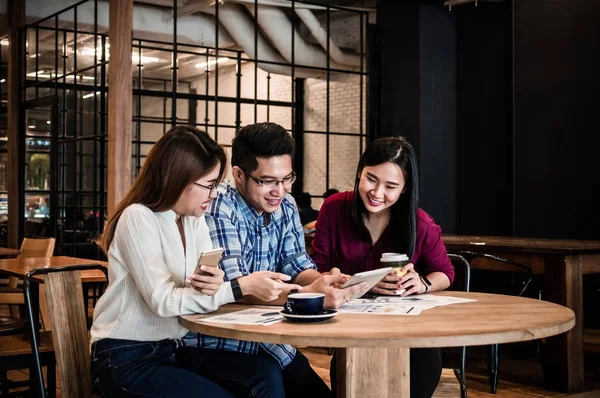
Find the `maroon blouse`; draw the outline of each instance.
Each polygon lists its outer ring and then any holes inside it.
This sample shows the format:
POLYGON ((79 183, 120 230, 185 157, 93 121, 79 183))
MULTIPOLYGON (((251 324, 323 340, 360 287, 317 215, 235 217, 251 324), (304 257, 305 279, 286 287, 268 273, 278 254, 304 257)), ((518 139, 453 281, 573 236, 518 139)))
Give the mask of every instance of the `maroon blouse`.
MULTIPOLYGON (((338 267, 342 273, 352 275, 356 273, 379 268, 379 261, 383 252, 399 252, 391 240, 391 233, 389 224, 375 245, 360 238, 351 216, 351 203, 355 192, 349 191, 333 195, 326 200, 320 210, 316 226, 316 232, 312 244, 313 252, 311 256, 321 273, 328 271, 333 267, 338 267)), ((452 284, 454 277, 454 269, 447 255, 447 251, 441 238, 441 229, 427 213, 419 209, 415 250, 411 258, 417 272, 422 275, 427 275, 432 272, 443 272, 452 284)))

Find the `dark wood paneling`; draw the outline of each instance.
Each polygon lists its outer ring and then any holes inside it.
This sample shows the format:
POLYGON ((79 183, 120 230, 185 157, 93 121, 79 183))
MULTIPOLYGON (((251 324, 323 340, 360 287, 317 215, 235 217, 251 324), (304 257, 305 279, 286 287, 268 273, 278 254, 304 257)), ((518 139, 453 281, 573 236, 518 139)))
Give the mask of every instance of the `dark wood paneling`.
POLYGON ((455 14, 436 4, 420 6, 419 28, 420 32, 420 151, 421 205, 447 233, 456 232, 456 56, 455 14))
POLYGON ((600 121, 598 117, 600 82, 600 66, 597 55, 600 51, 600 1, 547 0, 542 8, 536 1, 515 0, 515 83, 516 167, 516 235, 556 238, 600 239, 600 214, 597 203, 600 196, 600 174, 597 160, 598 156, 600 121))
POLYGON ((7 245, 12 248, 18 248, 20 237, 23 232, 23 221, 24 205, 21 194, 24 188, 24 177, 21 173, 24 162, 24 139, 20 135, 20 122, 21 112, 20 103, 21 99, 20 92, 20 85, 24 74, 22 52, 19 44, 20 30, 25 24, 25 0, 13 0, 8 3, 7 10, 9 25, 9 51, 7 81, 8 85, 7 100, 7 140, 8 156, 7 185, 9 209, 7 245))
POLYGON ((497 3, 480 2, 478 6, 468 5, 453 8, 451 12, 456 12, 457 24, 457 205, 458 234, 512 235, 512 61, 510 52, 512 45, 511 22, 511 2, 497 3))
POLYGON ((375 137, 400 135, 404 136, 414 145, 417 152, 420 146, 419 132, 419 6, 414 2, 401 2, 386 0, 378 0, 377 5, 377 20, 381 40, 380 67, 381 94, 380 131, 376 132, 375 137))

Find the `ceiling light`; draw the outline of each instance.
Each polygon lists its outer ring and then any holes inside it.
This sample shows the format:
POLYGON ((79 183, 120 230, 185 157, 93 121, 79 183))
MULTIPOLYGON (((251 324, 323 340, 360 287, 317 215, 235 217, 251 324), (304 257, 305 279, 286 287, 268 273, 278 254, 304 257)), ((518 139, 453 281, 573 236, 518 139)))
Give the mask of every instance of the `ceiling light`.
POLYGON ((1 40, 0 41, 0 45, 8 46, 9 45, 9 41, 7 39, 3 39, 1 40))
MULTIPOLYGON (((35 77, 42 78, 46 78, 50 79, 55 77, 59 79, 65 77, 63 78, 71 80, 75 79, 75 75, 65 75, 67 76, 59 75, 54 75, 51 73, 46 73, 45 74, 43 70, 40 71, 27 73, 28 78, 29 77, 35 77)), ((94 76, 80 75, 76 77, 81 80, 95 80, 94 76)))
POLYGON ((216 65, 214 64, 225 62, 229 60, 229 58, 225 57, 221 57, 223 58, 219 58, 216 60, 209 60, 208 62, 200 63, 195 65, 196 68, 203 68, 209 66, 216 65))
POLYGON ((52 75, 50 74, 46 74, 42 72, 44 71, 38 71, 36 72, 32 72, 27 74, 27 76, 33 77, 44 78, 52 78, 52 75))
MULTIPOLYGON (((132 52, 132 61, 143 64, 144 63, 155 63, 160 61, 160 59, 156 57, 144 56, 145 55, 140 56, 138 52, 132 52)), ((84 48, 80 51, 81 55, 89 56, 93 56, 96 54, 100 57, 102 52, 102 47, 93 48, 88 46, 88 48, 84 48)), ((105 55, 108 60, 110 53, 108 43, 105 48, 105 55)))
POLYGON ((159 62, 159 58, 155 57, 143 56, 139 56, 139 54, 132 53, 132 60, 133 62, 137 62, 141 64, 148 63, 154 63, 159 62))
MULTIPOLYGON (((87 94, 81 97, 84 99, 86 99, 94 96, 94 93, 89 93, 91 94, 87 94)), ((100 94, 100 91, 96 91, 95 93, 96 95, 100 94)))
POLYGON ((47 120, 49 121, 46 121, 47 124, 51 124, 51 121, 47 120))
POLYGON ((4 83, 6 80, 7 79, 0 79, 0 83, 4 83))
POLYGON ((447 0, 444 2, 444 6, 448 6, 450 11, 452 6, 455 6, 468 3, 472 3, 474 2, 476 7, 478 4, 478 0, 447 0))
POLYGON ((42 54, 35 53, 37 54, 33 54, 28 57, 30 58, 35 58, 41 55, 42 54))
POLYGON ((27 126, 29 129, 33 129, 37 127, 34 125, 29 125, 27 126))

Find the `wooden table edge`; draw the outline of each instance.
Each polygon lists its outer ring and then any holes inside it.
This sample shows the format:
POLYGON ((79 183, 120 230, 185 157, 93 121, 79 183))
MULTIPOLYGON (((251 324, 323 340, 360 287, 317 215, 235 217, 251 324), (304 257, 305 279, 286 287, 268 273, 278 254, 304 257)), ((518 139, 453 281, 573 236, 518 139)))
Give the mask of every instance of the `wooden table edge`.
MULTIPOLYGON (((570 310, 572 316, 564 322, 540 328, 536 328, 534 333, 522 330, 488 333, 469 334, 458 336, 440 336, 383 338, 371 337, 367 339, 340 336, 315 338, 308 336, 296 336, 298 335, 268 333, 256 331, 243 331, 243 340, 278 344, 301 345, 308 345, 316 347, 333 347, 337 348, 346 347, 381 348, 401 347, 420 348, 453 347, 495 344, 534 340, 561 334, 571 330, 575 325, 575 313, 570 310), (476 344, 472 343, 473 338, 477 340, 476 344), (347 342, 342 344, 340 340, 347 342)), ((212 329, 219 324, 198 322, 188 319, 196 315, 184 315, 179 317, 179 324, 187 329, 212 336, 240 340, 239 330, 233 329, 224 329, 218 328, 212 329)), ((260 326, 260 328, 267 328, 270 326, 260 326)))

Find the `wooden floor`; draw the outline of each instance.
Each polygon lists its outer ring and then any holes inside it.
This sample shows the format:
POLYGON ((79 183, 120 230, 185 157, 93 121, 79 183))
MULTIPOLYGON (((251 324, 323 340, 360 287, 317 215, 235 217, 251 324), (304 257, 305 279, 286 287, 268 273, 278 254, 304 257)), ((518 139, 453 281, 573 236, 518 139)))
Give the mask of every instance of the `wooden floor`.
MULTIPOLYGON (((484 347, 470 347, 467 351, 467 388, 469 398, 557 398, 561 397, 578 398, 600 398, 600 331, 586 331, 585 346, 585 378, 586 392, 575 394, 567 394, 544 389, 542 369, 535 352, 535 343, 524 343, 504 345, 500 345, 500 372, 498 389, 496 394, 491 394, 488 382, 487 369, 487 353, 484 347)), ((331 358, 325 349, 315 348, 305 348, 301 350, 309 359, 316 372, 329 384, 329 362, 331 358)), ((459 385, 451 369, 444 369, 441 379, 433 398, 460 397, 460 390, 459 385)))
MULTIPOLYGON (((578 398, 600 398, 600 331, 590 331, 586 333, 585 356, 585 373, 586 392, 577 394, 566 394, 547 390, 543 386, 543 376, 541 367, 535 355, 533 344, 527 343, 500 346, 500 381, 496 395, 490 393, 487 375, 486 352, 482 347, 472 347, 468 349, 467 384, 469 398, 557 398, 561 397, 578 398)), ((325 349, 317 348, 302 348, 301 350, 309 359, 316 372, 329 384, 329 363, 331 358, 325 349)), ((460 397, 460 392, 458 384, 451 370, 444 370, 442 378, 433 398, 451 398, 460 397)), ((27 370, 9 371, 9 380, 26 380, 28 376, 27 370)), ((56 395, 60 397, 60 386, 56 395)))

